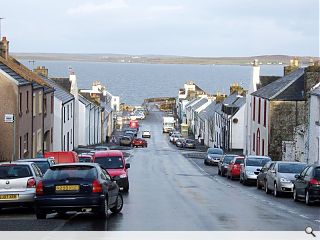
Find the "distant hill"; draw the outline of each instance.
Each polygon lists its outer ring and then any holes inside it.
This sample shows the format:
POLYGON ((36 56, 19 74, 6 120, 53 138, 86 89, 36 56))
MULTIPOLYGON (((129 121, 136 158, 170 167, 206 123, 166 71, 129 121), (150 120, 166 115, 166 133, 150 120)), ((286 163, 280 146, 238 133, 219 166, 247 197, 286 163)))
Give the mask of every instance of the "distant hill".
POLYGON ((206 65, 211 64, 234 64, 247 65, 252 63, 254 59, 258 59, 261 64, 288 64, 293 57, 298 57, 298 58, 302 64, 308 64, 311 58, 315 61, 320 59, 319 57, 303 56, 274 55, 248 56, 250 57, 198 57, 176 56, 152 55, 137 55, 115 54, 76 54, 54 53, 12 53, 13 56, 18 59, 30 60, 34 60, 71 61, 91 61, 100 62, 123 63, 140 63, 163 64, 202 64, 206 65))

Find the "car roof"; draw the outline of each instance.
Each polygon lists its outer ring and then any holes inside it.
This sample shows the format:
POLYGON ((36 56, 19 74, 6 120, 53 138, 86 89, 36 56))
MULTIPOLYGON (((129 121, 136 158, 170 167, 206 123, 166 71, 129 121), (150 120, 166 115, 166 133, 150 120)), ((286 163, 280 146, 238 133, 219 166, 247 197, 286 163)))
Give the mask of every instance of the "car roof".
POLYGON ((255 155, 247 155, 246 158, 258 158, 271 159, 269 156, 265 156, 255 155))
POLYGON ((92 157, 92 155, 90 154, 79 154, 78 157, 92 157))
POLYGON ((109 156, 123 156, 123 153, 119 150, 106 150, 108 151, 103 151, 95 152, 94 156, 96 157, 109 156))
POLYGON ((0 165, 30 165, 35 163, 33 162, 29 162, 31 161, 27 162, 28 161, 24 162, 26 161, 21 162, 15 161, 11 161, 13 162, 1 162, 0 165))
POLYGON ((278 161, 275 163, 288 164, 303 164, 307 165, 307 163, 294 161, 278 161))
POLYGON ((51 168, 56 168, 66 166, 89 166, 96 167, 100 165, 96 163, 64 163, 62 164, 53 165, 51 168))
POLYGON ((44 161, 55 160, 52 158, 37 158, 33 159, 19 159, 16 161, 21 162, 37 162, 44 161))

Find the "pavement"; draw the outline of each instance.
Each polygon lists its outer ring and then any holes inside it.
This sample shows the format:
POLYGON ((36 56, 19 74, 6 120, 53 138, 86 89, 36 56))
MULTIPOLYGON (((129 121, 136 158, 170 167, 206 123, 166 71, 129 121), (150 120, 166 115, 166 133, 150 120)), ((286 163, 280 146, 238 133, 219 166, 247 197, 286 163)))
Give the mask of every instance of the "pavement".
POLYGON ((129 193, 124 194, 124 207, 120 214, 109 214, 107 220, 96 219, 92 213, 69 213, 63 216, 52 214, 45 220, 36 220, 34 213, 27 209, 6 209, 0 212, 0 230, 22 230, 27 231, 31 230, 62 231, 127 231, 134 230, 143 231, 150 230, 187 231, 191 230, 222 231, 303 231, 307 226, 311 226, 315 231, 320 231, 320 210, 319 205, 307 206, 302 202, 296 203, 288 196, 277 198, 267 194, 263 191, 257 190, 255 186, 243 186, 238 181, 234 181, 218 176, 216 166, 205 166, 201 155, 191 157, 187 154, 203 154, 203 152, 180 150, 168 141, 168 135, 162 133, 162 113, 158 111, 151 111, 145 120, 141 122, 140 130, 150 130, 152 135, 148 142, 148 148, 136 148, 129 150, 131 155, 130 159, 131 167, 129 171, 130 188, 129 193))

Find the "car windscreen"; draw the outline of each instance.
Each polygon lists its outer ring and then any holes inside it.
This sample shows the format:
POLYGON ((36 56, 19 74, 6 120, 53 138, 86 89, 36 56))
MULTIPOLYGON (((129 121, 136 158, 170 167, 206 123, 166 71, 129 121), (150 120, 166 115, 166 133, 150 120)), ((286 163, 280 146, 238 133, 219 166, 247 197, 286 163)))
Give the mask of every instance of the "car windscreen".
POLYGON ((283 173, 297 173, 295 174, 301 173, 303 169, 304 169, 306 165, 305 164, 293 163, 279 163, 278 168, 278 172, 283 173))
POLYGON ((235 156, 225 156, 223 160, 223 163, 228 163, 226 164, 230 163, 230 161, 234 159, 235 156))
POLYGON ((268 161, 271 161, 271 159, 267 158, 247 158, 246 162, 246 166, 256 166, 261 167, 265 165, 268 161))
POLYGON ((79 158, 79 162, 91 162, 91 157, 87 157, 81 156, 79 158))
POLYGON ((106 157, 96 157, 95 160, 96 163, 100 164, 101 167, 105 169, 122 169, 124 167, 123 164, 122 158, 118 156, 110 156, 106 157))
POLYGON ((208 152, 208 154, 214 154, 223 155, 223 150, 221 149, 209 149, 208 152))
POLYGON ((48 162, 46 161, 38 161, 34 163, 40 168, 40 169, 43 174, 45 174, 47 170, 48 170, 50 166, 48 162))
POLYGON ((319 181, 320 177, 320 167, 316 167, 314 170, 314 178, 318 179, 319 181))
POLYGON ((193 145, 194 141, 192 140, 186 140, 186 143, 192 143, 193 145))
POLYGON ((0 179, 12 179, 23 178, 32 176, 32 173, 30 167, 27 165, 0 165, 0 179))
POLYGON ((239 164, 243 163, 244 159, 245 158, 238 158, 235 160, 235 164, 239 164))
POLYGON ((92 180, 97 178, 97 173, 96 169, 92 166, 60 166, 58 167, 54 167, 48 170, 44 176, 43 178, 46 180, 55 180, 59 181, 64 180, 70 180, 75 179, 84 180, 92 180))

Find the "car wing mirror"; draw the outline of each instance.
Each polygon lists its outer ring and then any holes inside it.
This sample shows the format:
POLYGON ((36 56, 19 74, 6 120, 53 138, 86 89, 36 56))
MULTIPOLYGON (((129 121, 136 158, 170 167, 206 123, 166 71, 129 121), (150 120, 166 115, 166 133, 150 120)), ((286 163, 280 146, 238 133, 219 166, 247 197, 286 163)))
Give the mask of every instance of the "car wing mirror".
POLYGON ((111 180, 114 181, 114 182, 119 180, 121 178, 118 176, 115 176, 111 177, 111 180))
POLYGON ((299 174, 297 174, 294 176, 296 179, 300 179, 301 178, 299 174))
POLYGON ((130 163, 126 163, 125 166, 126 169, 130 168, 130 163))

